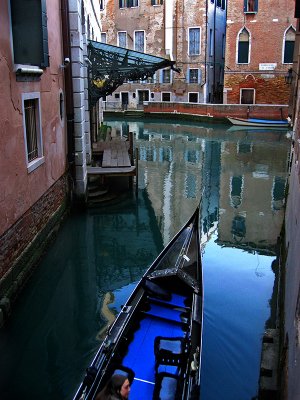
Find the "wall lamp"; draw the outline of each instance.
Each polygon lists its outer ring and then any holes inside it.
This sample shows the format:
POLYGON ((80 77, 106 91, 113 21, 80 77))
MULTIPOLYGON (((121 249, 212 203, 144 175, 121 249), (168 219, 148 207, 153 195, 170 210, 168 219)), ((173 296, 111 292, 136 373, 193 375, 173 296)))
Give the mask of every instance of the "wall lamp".
POLYGON ((288 69, 290 70, 288 70, 286 75, 285 76, 285 83, 287 84, 291 84, 293 80, 293 73, 297 75, 298 78, 299 76, 299 74, 291 68, 288 69))

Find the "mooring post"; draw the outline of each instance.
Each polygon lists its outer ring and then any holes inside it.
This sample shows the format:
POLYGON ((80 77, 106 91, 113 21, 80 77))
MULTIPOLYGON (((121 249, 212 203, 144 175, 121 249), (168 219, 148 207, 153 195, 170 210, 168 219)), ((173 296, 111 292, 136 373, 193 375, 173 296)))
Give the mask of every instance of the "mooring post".
POLYGON ((131 132, 130 131, 128 136, 129 138, 129 149, 130 159, 131 165, 134 165, 133 148, 133 133, 131 132))
POLYGON ((138 196, 138 166, 139 154, 139 150, 136 146, 135 152, 136 164, 136 196, 138 196))

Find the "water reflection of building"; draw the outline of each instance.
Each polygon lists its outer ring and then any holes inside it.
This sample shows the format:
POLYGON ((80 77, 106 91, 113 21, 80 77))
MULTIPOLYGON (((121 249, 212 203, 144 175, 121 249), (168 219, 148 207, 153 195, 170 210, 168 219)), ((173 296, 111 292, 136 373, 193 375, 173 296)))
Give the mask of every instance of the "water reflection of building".
POLYGON ((140 197, 138 207, 134 199, 131 205, 127 204, 125 209, 116 208, 104 214, 100 212, 95 211, 92 216, 92 225, 93 233, 90 235, 94 242, 91 249, 93 256, 93 262, 96 266, 97 284, 99 292, 103 293, 114 290, 137 280, 141 278, 146 269, 156 257, 163 247, 161 235, 155 220, 150 202, 146 194, 140 197))
POLYGON ((118 122, 112 125, 119 133, 134 132, 135 142, 140 151, 139 172, 139 188, 146 188, 160 228, 163 233, 164 246, 187 219, 192 209, 202 200, 202 242, 206 241, 212 233, 218 230, 218 240, 222 245, 235 246, 263 251, 274 251, 282 223, 287 162, 287 144, 281 132, 265 132, 256 133, 241 131, 227 133, 223 127, 200 126, 189 124, 146 123, 138 122, 118 122), (175 198, 172 210, 170 206, 170 198, 175 198), (276 149, 276 158, 273 156, 276 149))
POLYGON ((286 178, 287 158, 287 149, 286 144, 274 143, 273 148, 268 147, 268 152, 263 144, 252 142, 243 141, 235 143, 223 143, 221 160, 222 168, 220 199, 220 214, 218 232, 219 242, 226 245, 242 246, 249 249, 264 251, 274 251, 278 236, 280 232, 283 217, 284 195, 286 178), (276 149, 276 158, 274 156, 276 149))

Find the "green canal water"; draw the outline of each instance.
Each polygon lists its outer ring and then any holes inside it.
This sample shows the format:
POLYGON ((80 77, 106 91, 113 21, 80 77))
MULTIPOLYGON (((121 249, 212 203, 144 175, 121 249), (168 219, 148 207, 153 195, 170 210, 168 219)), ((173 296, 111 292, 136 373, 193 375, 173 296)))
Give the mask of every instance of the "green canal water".
POLYGON ((60 400, 72 399, 86 368, 93 358, 106 329, 148 266, 189 217, 201 200, 202 250, 205 292, 201 400, 249 400, 257 394, 262 337, 266 327, 274 327, 276 323, 276 301, 278 270, 276 259, 276 247, 284 216, 284 199, 290 143, 284 131, 234 130, 225 125, 173 124, 160 121, 137 122, 105 121, 112 129, 112 135, 125 135, 133 131, 134 145, 140 149, 138 196, 128 192, 122 194, 111 204, 73 212, 64 225, 16 304, 10 321, 0 332, 0 399, 5 400, 29 399, 60 400))

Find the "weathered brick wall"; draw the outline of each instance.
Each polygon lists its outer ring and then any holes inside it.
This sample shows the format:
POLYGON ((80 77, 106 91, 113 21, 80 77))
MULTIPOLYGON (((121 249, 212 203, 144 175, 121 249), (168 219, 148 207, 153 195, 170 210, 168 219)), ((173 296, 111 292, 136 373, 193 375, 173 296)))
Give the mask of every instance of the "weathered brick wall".
POLYGON ((275 105, 252 105, 230 104, 223 105, 221 104, 202 104, 180 103, 169 103, 149 102, 144 108, 145 113, 168 113, 172 115, 180 114, 195 115, 208 119, 212 122, 214 122, 213 117, 219 119, 224 119, 228 116, 245 118, 250 117, 255 118, 278 119, 283 119, 288 117, 288 106, 283 104, 275 105))
POLYGON ((225 74, 225 87, 230 88, 230 89, 227 93, 227 104, 240 104, 240 89, 244 89, 248 88, 255 89, 255 104, 288 104, 289 102, 290 91, 291 87, 285 83, 284 77, 275 76, 272 78, 265 77, 261 74, 249 75, 245 80, 245 76, 241 74, 225 74))
POLYGON ((32 268, 37 262, 45 250, 53 232, 61 221, 64 214, 67 209, 69 189, 68 176, 64 175, 7 231, 0 237, 0 309, 1 307, 1 298, 4 296, 12 300, 29 275, 32 268))
POLYGON ((285 32, 291 27, 296 27, 296 20, 294 17, 295 1, 281 2, 277 0, 261 1, 258 2, 258 9, 256 13, 244 13, 244 2, 239 0, 232 0, 228 2, 227 17, 226 47, 225 62, 225 67, 224 88, 227 89, 227 103, 231 103, 236 104, 240 103, 240 89, 245 88, 255 89, 255 104, 288 104, 290 86, 285 84, 284 78, 288 70, 293 65, 283 63, 284 45, 285 32), (242 29, 246 29, 249 34, 249 62, 245 64, 237 63, 237 56, 238 36, 242 29))

